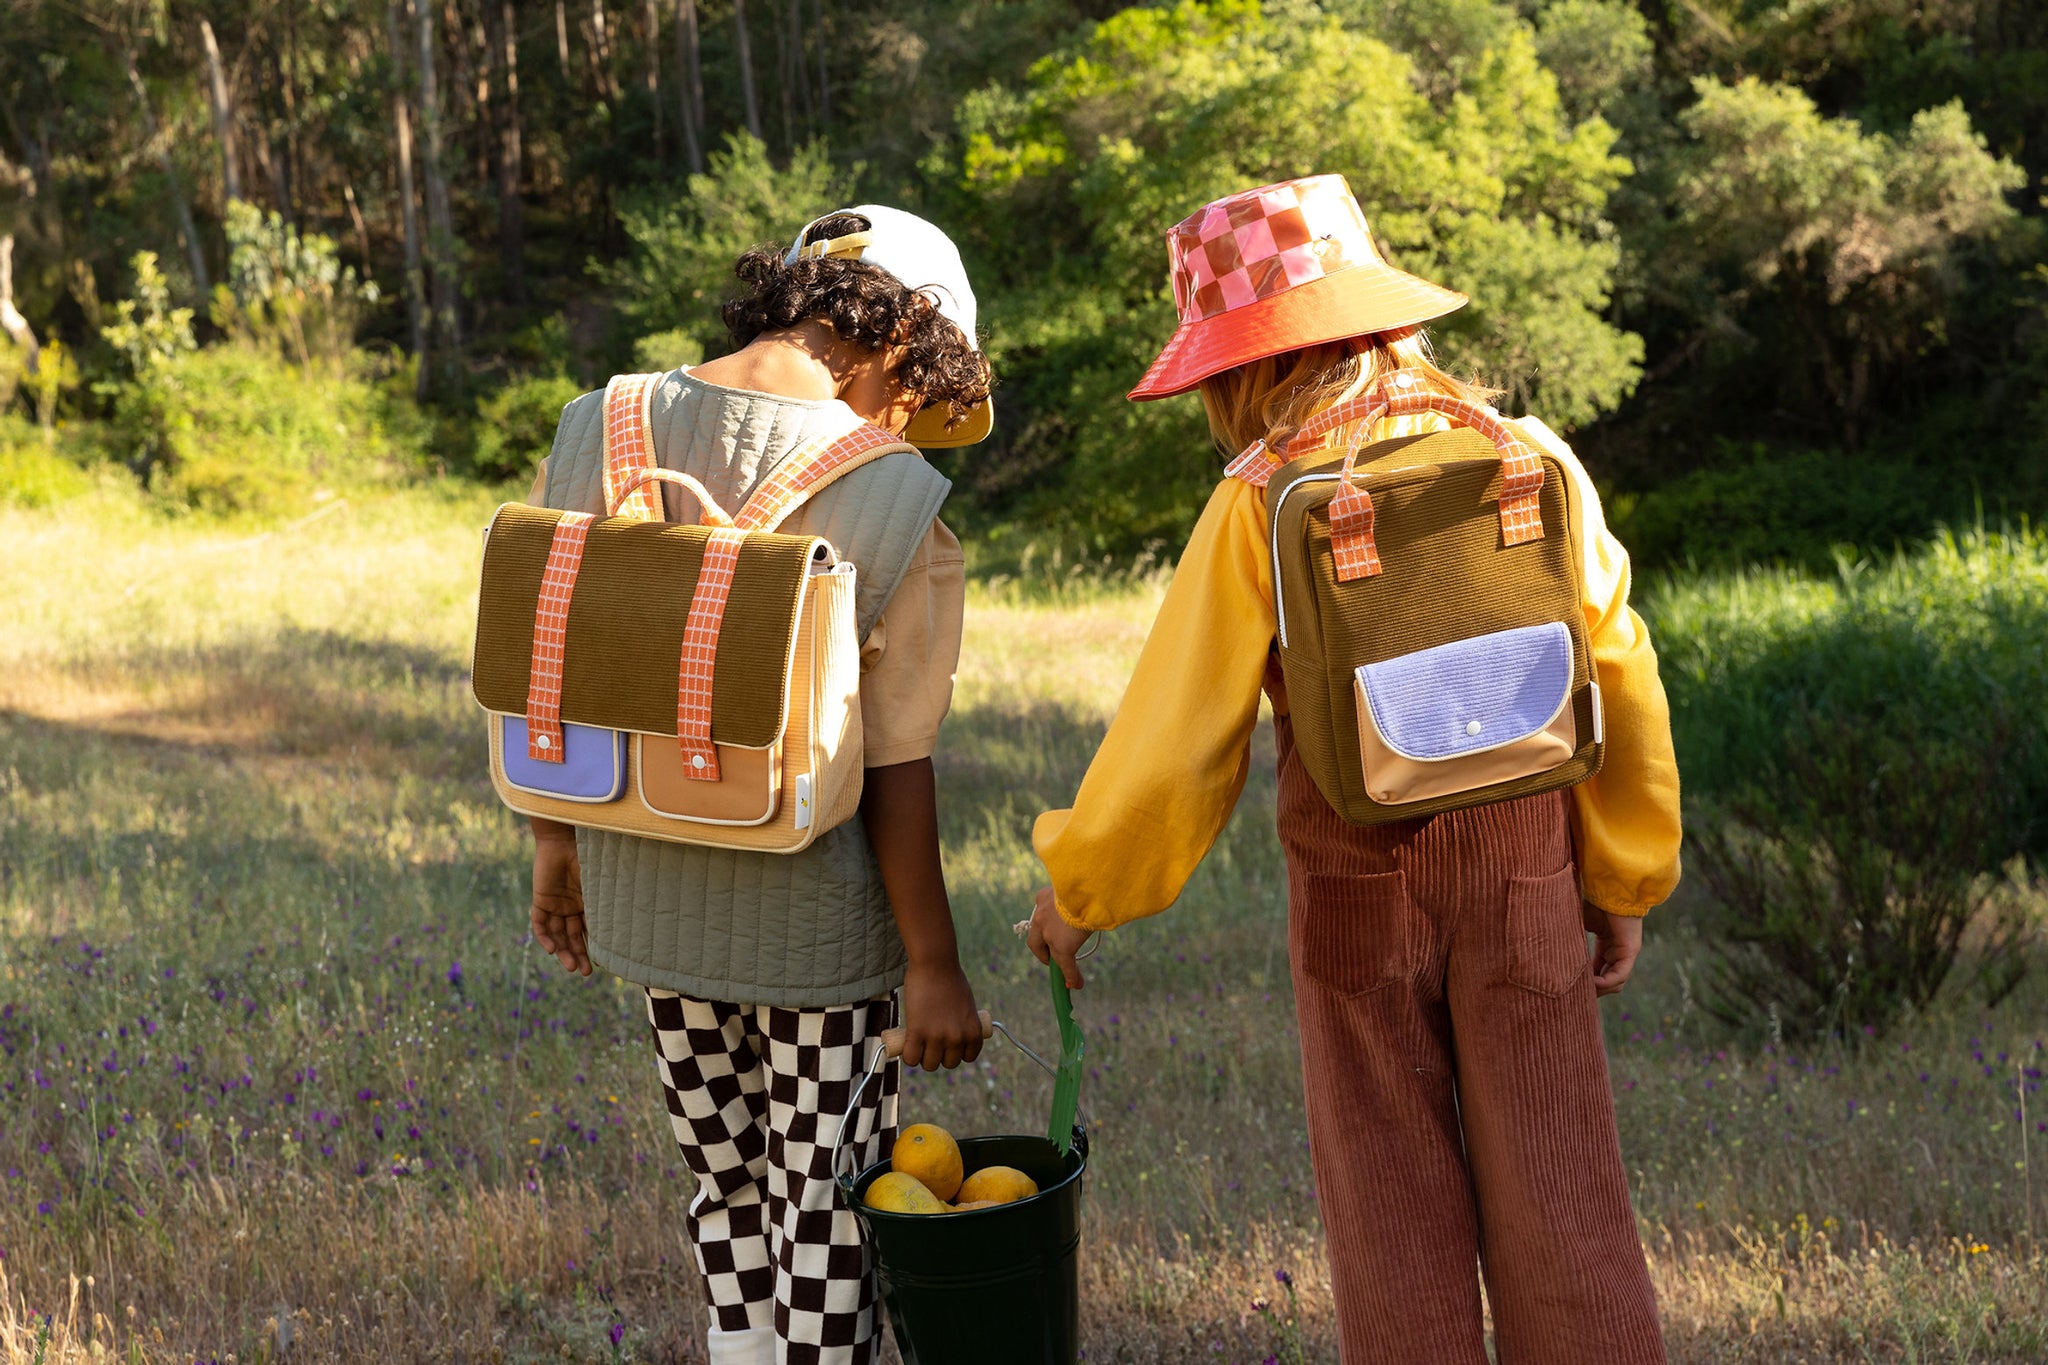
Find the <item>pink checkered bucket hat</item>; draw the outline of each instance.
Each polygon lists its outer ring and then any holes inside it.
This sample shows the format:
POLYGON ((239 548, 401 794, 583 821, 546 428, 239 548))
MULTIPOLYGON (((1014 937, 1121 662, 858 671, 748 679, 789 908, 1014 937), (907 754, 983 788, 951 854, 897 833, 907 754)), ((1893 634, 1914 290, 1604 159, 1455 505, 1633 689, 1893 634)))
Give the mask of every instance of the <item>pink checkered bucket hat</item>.
POLYGON ((1179 326, 1129 397, 1141 401, 1182 393, 1223 370, 1302 347, 1416 325, 1452 312, 1468 302, 1467 296, 1394 268, 1378 251, 1364 215, 1342 176, 1331 174, 1279 182, 1234 194, 1209 204, 1171 229, 1166 238, 1179 326))

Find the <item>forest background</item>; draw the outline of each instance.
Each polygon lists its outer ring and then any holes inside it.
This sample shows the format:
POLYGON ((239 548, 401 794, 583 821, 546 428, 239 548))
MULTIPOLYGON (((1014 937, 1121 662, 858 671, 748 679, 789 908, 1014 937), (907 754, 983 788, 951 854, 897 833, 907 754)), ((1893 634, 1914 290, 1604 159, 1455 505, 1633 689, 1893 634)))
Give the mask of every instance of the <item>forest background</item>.
POLYGON ((2048 10, 2014 1, 1280 0, 1166 5, 738 0, 3 0, 0 53, 0 318, 0 498, 48 500, 92 468, 126 468, 168 506, 283 514, 357 482, 440 474, 516 480, 540 457, 561 402, 616 371, 685 362, 723 349, 716 311, 737 252, 838 203, 871 197, 921 210, 954 231, 969 258, 1002 388, 994 441, 939 460, 959 486, 952 508, 987 566, 1130 559, 1177 545, 1218 470, 1192 399, 1137 410, 1120 399, 1170 325, 1162 230, 1215 194, 1284 175, 1345 173, 1396 263, 1471 293, 1474 305, 1436 329, 1448 360, 1575 437, 1640 563, 1828 565, 1841 545, 1886 549, 1939 523, 2036 512, 2048 497, 2037 432, 2048 413, 2048 248, 2039 189, 2048 153, 2048 10))
MULTIPOLYGON (((672 1212, 688 1187, 647 1082, 643 1003, 621 985, 546 977, 524 930, 527 846, 485 782, 467 673, 478 527, 531 477, 564 402, 612 375, 716 355, 733 258, 823 210, 873 197, 928 213, 962 242, 1000 382, 992 441, 936 456, 975 570, 959 688, 938 756, 949 883, 977 996, 1032 1037, 1050 1029, 1043 977, 1007 931, 1038 880, 1030 818, 1068 800, 1105 729, 1190 522, 1221 471, 1194 399, 1123 401, 1171 323, 1161 234, 1209 197, 1285 175, 1343 172, 1395 262, 1471 293, 1474 304, 1434 329, 1441 358, 1571 436, 1639 570, 1633 595, 1657 642, 1686 792, 1687 875, 1626 995, 1602 1009, 1624 1152, 1675 1360, 2038 1361, 2048 1356, 2044 1079, 2048 933, 2048 459, 2048 7, 2018 0, 1378 0, 1111 4, 684 0, 0 0, 0 1106, 0 1361, 702 1359, 703 1320, 672 1212)), ((1173 912, 1116 934, 1086 992, 1092 1166, 1083 1293, 1091 1361, 1327 1361, 1334 1331, 1301 1113, 1269 742, 1262 731, 1241 809, 1173 912)), ((908 1085, 911 1112, 971 1133, 1036 1127, 1047 1089, 995 1048, 970 1070, 908 1085)))

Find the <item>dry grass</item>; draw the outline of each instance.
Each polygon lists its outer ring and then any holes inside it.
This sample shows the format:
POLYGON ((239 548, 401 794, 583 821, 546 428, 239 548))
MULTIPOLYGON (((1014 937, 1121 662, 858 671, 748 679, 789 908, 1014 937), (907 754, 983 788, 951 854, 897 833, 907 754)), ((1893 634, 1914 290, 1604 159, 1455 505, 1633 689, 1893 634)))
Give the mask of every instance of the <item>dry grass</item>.
MULTIPOLYGON (((0 1204, 0 1361, 701 1360, 696 1291, 678 1231, 686 1188, 653 1087, 634 991, 559 978, 524 945, 522 839, 480 778, 480 736, 462 676, 476 538, 487 500, 426 492, 349 508, 267 541, 155 520, 111 501, 90 517, 0 512, 11 574, 0 627, 0 1204)), ((2019 1086, 2039 1070, 2043 994, 2031 986, 1990 1014, 1961 1000, 1878 1047, 1795 1056, 1736 1048, 1691 1009, 1687 980, 1698 955, 1683 907, 1653 921, 1645 978, 1607 1012, 1624 1139, 1676 1358, 1701 1361, 2042 1360, 2048 1271, 2028 1229, 2038 1113, 2018 1122, 2019 1086)), ((1176 912, 1116 936, 1080 1004, 1092 1065, 1082 1099, 1097 1138, 1083 1274, 1090 1361, 1334 1361, 1328 1294, 1302 1128, 1268 749, 1240 812, 1176 912)), ((1113 594, 979 594, 942 768, 948 853, 969 970, 988 1004, 1029 1039, 1052 1036, 1040 975, 1007 933, 1034 881, 1028 818, 1065 797, 1094 746, 1157 599, 1153 583, 1113 594)), ((911 1081, 906 1113, 966 1132, 1036 1128, 1048 1090, 1035 1069, 999 1044, 972 1070, 911 1081)))

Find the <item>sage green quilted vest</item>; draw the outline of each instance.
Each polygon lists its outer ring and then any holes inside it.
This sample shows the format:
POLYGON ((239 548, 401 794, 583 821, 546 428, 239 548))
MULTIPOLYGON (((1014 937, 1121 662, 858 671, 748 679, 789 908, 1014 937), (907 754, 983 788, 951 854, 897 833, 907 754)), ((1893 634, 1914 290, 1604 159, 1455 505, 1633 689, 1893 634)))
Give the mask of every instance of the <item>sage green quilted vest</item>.
MULTIPOLYGON (((857 816, 791 856, 705 848, 588 829, 577 831, 590 955, 594 964, 628 981, 707 1000, 809 1009, 870 998, 900 985, 906 965, 904 951, 862 823, 857 816)), ((658 463, 696 476, 726 511, 736 511, 782 461, 815 436, 850 426, 847 410, 835 400, 812 402, 715 386, 675 370, 655 390, 650 416, 650 440, 658 463)), ((951 484, 915 454, 898 451, 829 484, 782 528, 822 536, 857 567, 857 629, 865 640, 924 541, 951 484)), ((544 502, 551 508, 602 514, 603 390, 583 395, 564 409, 548 462, 544 502)))

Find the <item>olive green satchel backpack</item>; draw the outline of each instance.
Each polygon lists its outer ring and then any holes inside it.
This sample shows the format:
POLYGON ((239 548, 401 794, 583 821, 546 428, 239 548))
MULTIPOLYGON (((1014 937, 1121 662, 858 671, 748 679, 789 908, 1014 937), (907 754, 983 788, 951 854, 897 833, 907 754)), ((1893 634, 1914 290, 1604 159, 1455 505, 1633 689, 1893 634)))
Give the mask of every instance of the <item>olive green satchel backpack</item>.
POLYGON ((1324 451, 1279 467, 1257 446, 1233 463, 1233 475, 1266 484, 1278 644, 1298 750, 1319 790, 1342 817, 1359 826, 1419 817, 1565 788, 1597 773, 1604 750, 1600 698, 1586 641, 1577 491, 1559 460, 1535 450, 1492 408, 1416 388, 1405 373, 1377 392, 1336 405, 1313 418, 1290 442, 1298 448, 1351 423, 1357 428, 1340 460, 1324 451), (1383 417, 1438 412, 1458 425, 1447 431, 1365 443, 1383 417))

